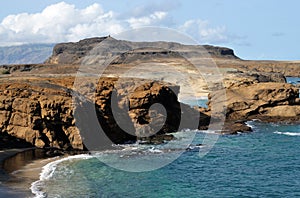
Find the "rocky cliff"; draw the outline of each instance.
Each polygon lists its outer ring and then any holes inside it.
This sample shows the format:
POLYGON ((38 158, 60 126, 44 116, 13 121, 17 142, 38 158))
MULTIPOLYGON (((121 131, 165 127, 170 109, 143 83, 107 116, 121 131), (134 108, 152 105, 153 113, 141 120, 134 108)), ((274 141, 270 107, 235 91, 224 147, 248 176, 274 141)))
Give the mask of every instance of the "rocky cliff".
POLYGON ((72 90, 73 78, 66 78, 62 79, 54 78, 55 79, 32 80, 3 83, 0 84, 0 129, 2 134, 6 134, 26 141, 37 147, 52 147, 66 149, 77 149, 81 150, 85 148, 84 140, 89 141, 97 136, 97 127, 94 127, 95 123, 88 122, 94 118, 89 114, 89 108, 95 108, 97 124, 101 124, 102 129, 111 142, 106 141, 105 138, 97 140, 97 147, 91 147, 94 149, 102 149, 111 146, 111 143, 123 143, 129 141, 134 141, 140 139, 150 143, 160 143, 166 140, 172 139, 172 136, 164 134, 180 130, 181 110, 195 117, 198 112, 185 105, 181 109, 177 97, 179 87, 173 85, 156 82, 143 81, 140 86, 140 81, 131 79, 123 83, 116 89, 115 83, 117 79, 110 78, 100 79, 96 85, 92 84, 88 81, 83 81, 80 86, 86 88, 86 92, 80 93, 86 99, 82 99, 75 100, 77 104, 74 109, 74 94, 76 95, 76 91, 72 90), (151 108, 152 105, 158 103, 164 106, 165 112, 163 112, 161 107, 157 108, 151 108), (113 115, 112 108, 113 103, 118 108, 113 115), (111 99, 114 92, 118 100, 114 101, 111 99), (117 123, 116 118, 117 116, 123 123, 117 123), (95 94, 89 94, 92 88, 95 94), (77 119, 81 117, 80 116, 88 119, 77 119), (146 131, 150 134, 141 134, 146 131), (147 130, 142 130, 147 125, 147 130), (129 91, 134 91, 128 95, 129 91), (82 123, 76 123, 76 117, 77 121, 82 123))
POLYGON ((53 86, 52 88, 50 84, 44 84, 44 86, 29 84, 31 83, 24 83, 18 82, 20 83, 9 84, 11 83, 1 84, 0 101, 0 110, 1 108, 0 118, 1 122, 0 127, 2 133, 6 133, 17 138, 25 140, 35 146, 40 147, 51 146, 61 148, 65 148, 69 147, 81 149, 83 148, 78 131, 74 125, 74 121, 72 117, 71 98, 70 92, 66 90, 53 86))
POLYGON ((284 83, 264 82, 265 83, 243 84, 239 84, 235 86, 232 86, 226 89, 226 99, 220 97, 221 92, 219 91, 214 92, 209 95, 210 100, 220 101, 225 100, 226 108, 226 116, 228 120, 238 120, 253 119, 255 118, 260 119, 264 119, 265 121, 269 121, 276 118, 279 118, 284 121, 300 121, 300 108, 299 89, 289 84, 284 83))

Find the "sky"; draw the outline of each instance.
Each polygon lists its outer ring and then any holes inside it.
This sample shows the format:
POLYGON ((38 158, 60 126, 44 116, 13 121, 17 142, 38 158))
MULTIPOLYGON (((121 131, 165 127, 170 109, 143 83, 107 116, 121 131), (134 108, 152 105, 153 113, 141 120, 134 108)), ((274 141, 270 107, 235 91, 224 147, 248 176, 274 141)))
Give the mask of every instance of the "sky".
POLYGON ((299 48, 300 40, 300 1, 296 0, 240 0, 125 0, 64 0, 11 0, 7 1, 0 1, 0 46, 6 46, 29 43, 54 43, 76 41, 86 38, 99 36, 116 35, 121 32, 136 28, 147 27, 163 27, 170 28, 190 36, 200 44, 207 44, 228 47, 234 49, 236 55, 244 59, 259 60, 300 60, 300 52, 299 48))

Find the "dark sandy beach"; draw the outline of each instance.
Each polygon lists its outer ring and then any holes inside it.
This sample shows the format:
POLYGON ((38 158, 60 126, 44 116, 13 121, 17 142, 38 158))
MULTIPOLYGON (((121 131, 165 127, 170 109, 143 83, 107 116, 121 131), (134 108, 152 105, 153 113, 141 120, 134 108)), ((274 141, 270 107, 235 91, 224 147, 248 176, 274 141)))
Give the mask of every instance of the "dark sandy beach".
POLYGON ((17 154, 20 153, 24 152, 28 150, 28 148, 23 148, 25 149, 19 148, 21 149, 13 149, 1 150, 0 153, 0 162, 1 166, 0 173, 0 197, 23 197, 29 195, 29 188, 27 192, 17 188, 15 188, 8 184, 8 183, 10 179, 10 171, 17 170, 16 168, 20 165, 20 163, 12 159, 18 159, 20 155, 17 154), (14 161, 17 163, 10 163, 14 161), (8 165, 11 164, 11 167, 8 165))
POLYGON ((34 197, 30 189, 32 183, 38 180, 43 167, 47 164, 60 158, 75 154, 84 153, 83 151, 65 152, 55 149, 47 148, 49 149, 27 148, 21 148, 17 149, 8 149, 0 150, 0 198, 5 197, 19 198, 20 197, 34 197))
POLYGON ((0 162, 1 166, 0 173, 0 197, 34 197, 30 189, 31 183, 39 179, 39 175, 44 165, 55 159, 56 158, 48 158, 45 154, 44 150, 40 149, 28 148, 22 149, 12 149, 4 150, 0 151, 0 162))

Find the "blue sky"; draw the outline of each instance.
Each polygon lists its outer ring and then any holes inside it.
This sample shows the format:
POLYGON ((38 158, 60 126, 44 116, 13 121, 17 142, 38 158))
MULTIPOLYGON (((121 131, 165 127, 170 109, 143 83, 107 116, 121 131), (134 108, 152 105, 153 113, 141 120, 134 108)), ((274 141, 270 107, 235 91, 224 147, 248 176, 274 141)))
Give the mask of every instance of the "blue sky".
POLYGON ((237 55, 245 59, 300 60, 300 51, 298 50, 300 42, 300 1, 294 0, 281 1, 277 0, 253 0, 249 1, 227 0, 156 0, 114 0, 110 1, 88 0, 81 1, 69 0, 62 1, 56 0, 10 0, 0 2, 0 45, 11 45, 25 43, 35 43, 75 41, 87 37, 114 34, 132 28, 147 26, 156 26, 173 28, 189 35, 195 39, 201 44, 209 44, 229 47, 234 49, 237 55))

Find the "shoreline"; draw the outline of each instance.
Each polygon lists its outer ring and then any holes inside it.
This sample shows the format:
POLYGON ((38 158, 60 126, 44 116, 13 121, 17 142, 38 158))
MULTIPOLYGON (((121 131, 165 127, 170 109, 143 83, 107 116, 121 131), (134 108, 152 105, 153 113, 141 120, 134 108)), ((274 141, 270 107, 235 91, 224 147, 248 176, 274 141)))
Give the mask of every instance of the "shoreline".
MULTIPOLYGON (((36 196, 31 189, 33 183, 40 180, 40 176, 42 172, 44 167, 48 164, 53 162, 62 160, 65 158, 79 154, 89 154, 89 151, 75 152, 77 151, 70 152, 66 152, 62 155, 56 156, 50 156, 45 153, 50 150, 45 149, 33 148, 26 148, 22 149, 12 149, 4 150, 0 151, 0 197, 10 197, 14 198, 25 197, 36 197, 36 196), (1 179, 5 178, 5 180, 1 179)), ((248 121, 253 121, 258 120, 264 123, 265 121, 257 119, 252 119, 248 121)), ((292 125, 297 123, 288 123, 292 125)), ((244 123, 249 126, 248 122, 244 123)), ((267 123, 271 123, 273 122, 265 122, 267 123)))
POLYGON ((59 150, 60 149, 46 148, 42 149, 33 147, 34 148, 13 149, 9 149, 0 151, 0 197, 8 197, 12 198, 27 197, 35 197, 31 189, 33 182, 40 180, 40 175, 43 171, 43 167, 52 162, 75 155, 80 154, 85 154, 89 152, 85 151, 72 151, 68 152, 59 150))
MULTIPOLYGON (((22 149, 14 149, 4 150, 0 151, 0 197, 13 197, 11 198, 20 197, 35 197, 30 188, 32 183, 38 180, 43 167, 44 166, 52 161, 58 159, 57 157, 47 156, 44 149, 32 148, 26 148, 22 149)), ((60 157, 65 157, 64 155, 60 157)))
POLYGON ((31 195, 30 194, 30 189, 28 190, 15 188, 16 186, 9 185, 8 183, 11 178, 11 176, 7 169, 5 167, 5 161, 15 157, 16 156, 20 153, 22 153, 33 149, 35 148, 19 148, 15 149, 5 149, 0 151, 0 197, 8 197, 17 198, 27 196, 31 195))

